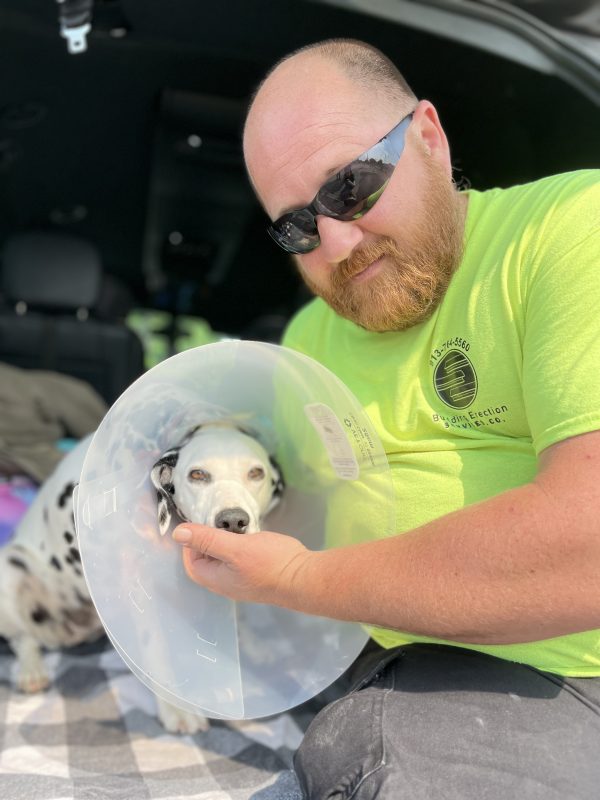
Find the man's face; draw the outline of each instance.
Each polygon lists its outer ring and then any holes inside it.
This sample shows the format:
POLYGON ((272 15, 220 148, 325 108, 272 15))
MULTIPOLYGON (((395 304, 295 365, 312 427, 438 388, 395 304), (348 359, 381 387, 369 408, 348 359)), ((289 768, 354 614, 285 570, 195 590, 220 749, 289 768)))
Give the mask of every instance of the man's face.
MULTIPOLYGON (((428 145, 436 139, 421 103, 408 130, 405 148, 386 189, 372 209, 358 220, 347 222, 316 216, 321 244, 310 253, 293 257, 303 278, 312 291, 323 298, 338 314, 371 331, 403 330, 428 318, 440 301, 461 257, 464 209, 450 180, 448 151, 428 145)), ((249 116, 245 140, 245 152, 250 175, 270 217, 275 219, 287 211, 308 205, 326 179, 377 142, 411 109, 395 108, 388 98, 367 93, 328 62, 302 57, 281 66, 263 87, 249 116)))

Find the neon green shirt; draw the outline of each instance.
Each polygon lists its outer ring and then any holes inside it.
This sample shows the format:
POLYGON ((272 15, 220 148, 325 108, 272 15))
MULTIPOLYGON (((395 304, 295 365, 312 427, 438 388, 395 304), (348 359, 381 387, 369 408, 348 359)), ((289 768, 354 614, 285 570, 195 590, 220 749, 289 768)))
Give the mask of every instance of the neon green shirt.
MULTIPOLYGON (((340 377, 359 399, 381 437, 393 474, 399 532, 407 531, 438 517, 530 481, 536 472, 538 453, 560 440, 600 428, 600 170, 567 173, 504 190, 468 191, 465 255, 439 307, 429 320, 403 332, 371 333, 336 315, 321 299, 314 300, 294 316, 283 343, 316 359, 340 377)), ((524 644, 464 646, 563 675, 600 675, 600 630, 524 644)), ((386 648, 409 642, 433 640, 374 627, 371 635, 386 648)), ((378 530, 365 530, 364 539, 378 537, 378 530)))

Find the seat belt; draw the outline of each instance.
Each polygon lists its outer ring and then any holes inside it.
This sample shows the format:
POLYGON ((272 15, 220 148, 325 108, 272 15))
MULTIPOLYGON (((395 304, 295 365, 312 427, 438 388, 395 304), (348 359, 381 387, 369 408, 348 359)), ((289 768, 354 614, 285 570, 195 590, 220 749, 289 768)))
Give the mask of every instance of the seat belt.
POLYGON ((67 49, 70 54, 78 54, 87 51, 87 36, 91 30, 91 26, 93 6, 93 0, 56 0, 58 7, 58 14, 60 30, 60 35, 67 40, 67 49))

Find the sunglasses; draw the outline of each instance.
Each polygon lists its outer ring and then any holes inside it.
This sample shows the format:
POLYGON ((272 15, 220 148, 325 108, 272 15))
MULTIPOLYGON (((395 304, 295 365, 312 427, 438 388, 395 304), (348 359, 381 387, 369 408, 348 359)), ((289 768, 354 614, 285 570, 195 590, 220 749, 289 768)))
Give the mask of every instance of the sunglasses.
POLYGON ((411 113, 405 117, 387 134, 373 146, 338 172, 320 188, 312 202, 307 206, 284 214, 268 226, 268 232, 275 242, 287 252, 295 254, 307 254, 320 245, 320 238, 315 216, 320 215, 343 221, 355 220, 367 213, 382 195, 401 156, 404 148, 406 131, 411 123, 413 114, 411 113))

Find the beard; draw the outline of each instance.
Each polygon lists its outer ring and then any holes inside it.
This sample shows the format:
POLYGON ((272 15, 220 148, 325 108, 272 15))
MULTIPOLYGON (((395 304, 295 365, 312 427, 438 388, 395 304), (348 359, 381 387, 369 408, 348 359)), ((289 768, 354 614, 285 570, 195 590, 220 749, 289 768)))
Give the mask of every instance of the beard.
POLYGON ((427 199, 427 205, 400 246, 392 237, 383 237, 359 249, 334 267, 327 286, 318 286, 300 269, 303 279, 311 291, 322 298, 339 315, 370 331, 376 332, 401 331, 427 320, 439 305, 462 258, 464 221, 463 212, 456 189, 444 171, 434 162, 425 157, 426 184, 424 195, 427 199), (385 259, 376 275, 367 278, 362 282, 356 282, 352 279, 380 257, 385 259))

